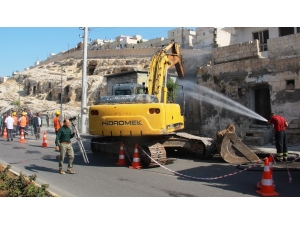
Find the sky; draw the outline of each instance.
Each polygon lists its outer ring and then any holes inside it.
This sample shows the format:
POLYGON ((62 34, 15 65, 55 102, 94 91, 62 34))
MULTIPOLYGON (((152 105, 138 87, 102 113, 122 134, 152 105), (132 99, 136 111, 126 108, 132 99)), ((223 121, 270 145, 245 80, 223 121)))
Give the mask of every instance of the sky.
MULTIPOLYGON (((0 47, 1 51, 0 56, 0 76, 11 76, 14 71, 23 71, 26 67, 34 66, 34 62, 44 60, 52 53, 57 54, 70 48, 74 48, 77 44, 84 40, 78 35, 84 36, 84 31, 79 29, 79 27, 0 27, 0 47)), ((143 39, 151 39, 159 37, 163 37, 167 38, 167 31, 177 28, 175 27, 89 27, 88 37, 92 40, 97 39, 104 39, 102 40, 113 39, 120 35, 130 36, 137 35, 141 35, 143 39)))
MULTIPOLYGON (((123 1, 115 0, 113 4, 104 4, 96 3, 91 0, 84 0, 85 5, 72 4, 68 1, 51 0, 51 4, 39 6, 39 1, 35 0, 30 0, 24 1, 14 0, 16 1, 1 3, 2 9, 0 16, 0 76, 11 76, 14 71, 24 71, 25 68, 33 66, 36 61, 45 60, 52 53, 56 54, 74 47, 84 39, 78 36, 84 34, 83 30, 79 30, 79 27, 87 27, 91 28, 89 34, 90 40, 99 39, 115 39, 118 35, 132 36, 136 34, 147 40, 158 37, 163 37, 167 38, 167 31, 173 29, 180 27, 189 28, 195 30, 196 27, 228 27, 233 26, 237 27, 272 26, 273 23, 276 27, 280 25, 276 20, 278 17, 273 18, 270 14, 265 20, 256 18, 252 12, 256 12, 258 2, 262 8, 264 3, 256 0, 247 3, 247 10, 250 14, 245 14, 245 11, 241 10, 239 1, 232 0, 222 1, 218 0, 213 2, 217 5, 212 8, 211 4, 202 2, 200 5, 178 5, 174 3, 169 5, 161 5, 161 1, 157 0, 151 0, 151 5, 144 2, 132 0, 130 4, 123 5, 123 1)), ((289 16, 292 21, 292 15, 299 15, 291 13, 293 9, 289 9, 289 16)), ((281 11, 282 18, 285 12, 281 11)), ((294 20, 294 23, 299 20, 294 20)))

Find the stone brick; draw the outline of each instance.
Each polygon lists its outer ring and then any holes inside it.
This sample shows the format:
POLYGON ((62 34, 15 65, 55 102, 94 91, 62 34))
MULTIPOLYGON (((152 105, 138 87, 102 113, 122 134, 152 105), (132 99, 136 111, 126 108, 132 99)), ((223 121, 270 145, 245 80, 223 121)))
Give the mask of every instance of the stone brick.
POLYGON ((259 146, 263 146, 265 145, 264 140, 262 137, 253 137, 245 136, 243 142, 245 143, 243 144, 255 145, 259 146))
POLYGON ((288 128, 289 126, 289 129, 295 129, 299 128, 299 125, 297 124, 289 124, 288 128))
POLYGON ((300 124, 300 119, 294 119, 289 123, 292 124, 300 124))

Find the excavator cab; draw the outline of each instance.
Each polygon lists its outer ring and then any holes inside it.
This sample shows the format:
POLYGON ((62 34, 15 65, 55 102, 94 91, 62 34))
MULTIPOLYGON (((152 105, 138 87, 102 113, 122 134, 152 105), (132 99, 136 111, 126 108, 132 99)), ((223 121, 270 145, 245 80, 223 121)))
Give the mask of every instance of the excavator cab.
POLYGON ((257 155, 243 143, 241 141, 238 137, 235 132, 235 126, 231 124, 229 124, 224 130, 220 131, 217 132, 217 148, 219 153, 224 160, 229 163, 233 164, 237 164, 254 163, 259 161, 259 159, 257 155))

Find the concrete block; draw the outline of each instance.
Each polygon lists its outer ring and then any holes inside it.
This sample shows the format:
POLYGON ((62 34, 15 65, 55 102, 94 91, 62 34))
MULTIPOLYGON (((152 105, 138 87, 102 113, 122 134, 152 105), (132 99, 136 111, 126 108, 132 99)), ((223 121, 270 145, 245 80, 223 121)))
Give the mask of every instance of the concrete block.
POLYGON ((252 145, 263 146, 265 145, 264 140, 264 138, 260 137, 255 137, 245 136, 244 139, 244 144, 252 145))
POLYGON ((297 129, 299 127, 298 124, 289 124, 288 128, 291 129, 297 129))
POLYGON ((300 124, 300 119, 294 119, 289 123, 292 124, 300 124))

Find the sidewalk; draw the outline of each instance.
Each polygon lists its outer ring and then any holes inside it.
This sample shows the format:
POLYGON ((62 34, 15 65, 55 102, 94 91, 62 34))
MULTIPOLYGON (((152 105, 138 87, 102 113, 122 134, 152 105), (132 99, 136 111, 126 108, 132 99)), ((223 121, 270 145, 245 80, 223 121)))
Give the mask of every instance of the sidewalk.
MULTIPOLYGON (((263 146, 253 146, 247 145, 248 148, 252 150, 253 150, 254 153, 263 153, 272 154, 276 154, 276 149, 275 145, 263 146)), ((293 153, 300 154, 300 146, 288 146, 288 151, 289 153, 293 153)))

